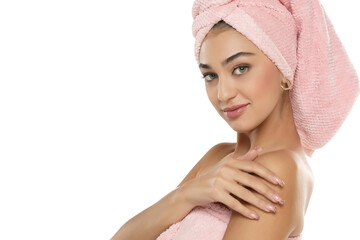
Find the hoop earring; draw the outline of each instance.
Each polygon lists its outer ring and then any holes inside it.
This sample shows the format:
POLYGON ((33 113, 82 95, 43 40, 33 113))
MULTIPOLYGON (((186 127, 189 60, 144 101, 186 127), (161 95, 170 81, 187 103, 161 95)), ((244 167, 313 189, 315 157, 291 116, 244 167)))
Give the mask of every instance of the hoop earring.
POLYGON ((290 83, 290 84, 291 85, 287 84, 289 86, 285 88, 285 87, 281 85, 281 88, 284 90, 290 90, 292 88, 293 84, 291 80, 287 79, 290 83))

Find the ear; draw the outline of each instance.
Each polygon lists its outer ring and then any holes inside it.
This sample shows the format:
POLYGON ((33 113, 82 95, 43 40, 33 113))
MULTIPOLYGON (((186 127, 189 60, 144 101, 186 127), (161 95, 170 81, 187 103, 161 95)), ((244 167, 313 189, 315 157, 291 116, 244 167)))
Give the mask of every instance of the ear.
POLYGON ((288 84, 289 84, 288 79, 285 78, 282 72, 280 72, 280 74, 281 84, 285 86, 288 84))

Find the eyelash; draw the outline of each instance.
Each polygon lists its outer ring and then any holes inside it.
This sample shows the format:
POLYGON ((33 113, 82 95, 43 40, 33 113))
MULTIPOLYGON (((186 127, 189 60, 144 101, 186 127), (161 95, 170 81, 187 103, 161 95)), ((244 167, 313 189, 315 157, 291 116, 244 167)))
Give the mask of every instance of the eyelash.
MULTIPOLYGON (((244 73, 240 74, 237 75, 242 75, 249 71, 250 67, 251 66, 245 65, 241 65, 236 67, 235 67, 233 71, 233 72, 238 68, 245 68, 248 70, 244 73)), ((206 82, 210 82, 213 80, 207 80, 205 79, 207 75, 213 74, 211 73, 206 73, 202 76, 203 80, 204 78, 206 82)))

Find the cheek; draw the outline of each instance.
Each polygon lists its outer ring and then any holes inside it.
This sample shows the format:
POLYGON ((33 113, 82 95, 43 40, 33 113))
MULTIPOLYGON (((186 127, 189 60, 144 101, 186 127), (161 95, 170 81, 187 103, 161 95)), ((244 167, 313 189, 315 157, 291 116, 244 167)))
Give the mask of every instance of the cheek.
POLYGON ((280 89, 280 81, 279 81, 277 76, 274 72, 273 69, 266 69, 268 70, 263 70, 260 75, 256 77, 255 84, 252 85, 252 101, 257 102, 261 101, 262 102, 268 102, 269 104, 274 101, 277 97, 280 89))
POLYGON ((261 99, 267 97, 269 90, 271 87, 270 80, 263 77, 257 79, 257 84, 254 84, 253 87, 252 92, 253 92, 252 96, 254 101, 258 100, 256 99, 261 99))
POLYGON ((217 99, 217 95, 216 88, 210 87, 206 87, 206 89, 207 95, 209 99, 212 104, 213 105, 215 106, 217 99))

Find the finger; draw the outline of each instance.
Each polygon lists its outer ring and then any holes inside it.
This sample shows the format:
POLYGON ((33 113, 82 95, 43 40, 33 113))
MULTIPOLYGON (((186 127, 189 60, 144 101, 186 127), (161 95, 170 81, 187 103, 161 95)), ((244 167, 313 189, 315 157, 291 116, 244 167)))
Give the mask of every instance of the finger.
POLYGON ((259 216, 253 211, 247 208, 236 199, 233 197, 228 193, 224 194, 222 194, 217 198, 219 198, 218 201, 219 201, 226 205, 230 208, 244 216, 253 220, 255 220, 259 219, 259 216))
POLYGON ((270 212, 275 213, 277 210, 275 206, 267 201, 261 199, 257 197, 254 193, 242 186, 238 184, 233 181, 232 181, 228 183, 227 182, 226 189, 227 190, 236 196, 240 199, 245 201, 261 209, 266 212, 270 212))
POLYGON ((281 178, 258 162, 253 161, 245 162, 235 161, 232 163, 234 163, 233 167, 242 171, 245 171, 249 173, 255 173, 255 174, 276 185, 280 185, 282 187, 286 184, 281 179, 281 178))
MULTIPOLYGON (((235 170, 231 168, 228 176, 233 178, 243 186, 245 186, 249 187, 267 198, 275 203, 277 203, 284 204, 284 200, 280 197, 278 193, 271 188, 260 180, 258 177, 251 175, 245 172, 235 170)), ((255 201, 253 197, 251 201, 255 201)), ((263 203, 258 203, 261 204, 263 203)))

